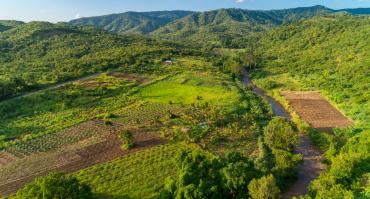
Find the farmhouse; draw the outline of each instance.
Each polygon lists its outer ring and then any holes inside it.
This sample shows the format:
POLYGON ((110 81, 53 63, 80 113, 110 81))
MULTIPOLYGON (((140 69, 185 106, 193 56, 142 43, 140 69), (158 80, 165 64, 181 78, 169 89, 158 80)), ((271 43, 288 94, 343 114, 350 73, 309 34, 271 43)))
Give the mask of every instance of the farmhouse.
POLYGON ((166 62, 165 60, 163 64, 166 65, 172 65, 173 63, 173 61, 171 60, 166 60, 166 62))

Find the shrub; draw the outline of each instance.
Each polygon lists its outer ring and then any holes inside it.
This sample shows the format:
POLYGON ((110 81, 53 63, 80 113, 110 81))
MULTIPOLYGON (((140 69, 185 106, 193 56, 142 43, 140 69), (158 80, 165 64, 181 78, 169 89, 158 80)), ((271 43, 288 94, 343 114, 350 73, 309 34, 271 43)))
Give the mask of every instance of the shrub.
POLYGON ((289 151, 291 151, 296 144, 298 144, 298 136, 293 130, 291 126, 285 118, 281 117, 276 117, 272 119, 264 130, 264 135, 266 144, 271 148, 275 149, 279 149, 289 151))
POLYGON ((122 144, 121 148, 125 150, 126 150, 130 149, 134 147, 133 138, 133 136, 131 132, 127 130, 126 130, 122 132, 121 132, 119 136, 120 140, 121 138, 122 144))
POLYGON ((22 189, 18 191, 15 198, 23 199, 24 198, 56 198, 77 199, 88 199, 92 198, 92 193, 90 189, 87 185, 81 183, 74 177, 68 176, 61 173, 50 173, 48 176, 36 178, 34 181, 28 184, 22 189))
POLYGON ((252 199, 274 199, 279 198, 279 195, 280 191, 276 184, 276 182, 272 174, 267 176, 265 176, 259 179, 253 179, 248 186, 249 193, 252 199))

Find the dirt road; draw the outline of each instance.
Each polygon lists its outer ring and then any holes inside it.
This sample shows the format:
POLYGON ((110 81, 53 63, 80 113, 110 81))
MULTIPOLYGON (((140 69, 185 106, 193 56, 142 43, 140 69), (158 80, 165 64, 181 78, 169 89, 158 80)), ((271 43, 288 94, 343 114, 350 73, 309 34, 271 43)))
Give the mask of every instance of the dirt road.
MULTIPOLYGON (((307 193, 307 189, 311 181, 318 177, 319 175, 325 168, 324 164, 322 163, 323 155, 321 151, 314 146, 309 137, 305 134, 302 133, 299 135, 300 139, 300 144, 296 147, 295 152, 303 154, 303 163, 299 167, 298 180, 283 194, 283 198, 289 199, 295 196, 303 195, 307 193)), ((265 98, 271 105, 275 115, 284 117, 290 120, 291 118, 289 114, 285 110, 282 105, 269 96, 267 96, 263 90, 253 85, 248 75, 248 71, 243 71, 243 81, 245 85, 252 86, 253 90, 259 95, 265 98)))
POLYGON ((59 88, 74 82, 86 80, 94 78, 100 75, 102 73, 97 73, 90 75, 86 76, 76 79, 68 81, 58 84, 44 88, 37 90, 32 91, 24 93, 14 97, 8 99, 0 100, 0 104, 7 101, 18 99, 32 95, 38 93, 42 92, 59 88))

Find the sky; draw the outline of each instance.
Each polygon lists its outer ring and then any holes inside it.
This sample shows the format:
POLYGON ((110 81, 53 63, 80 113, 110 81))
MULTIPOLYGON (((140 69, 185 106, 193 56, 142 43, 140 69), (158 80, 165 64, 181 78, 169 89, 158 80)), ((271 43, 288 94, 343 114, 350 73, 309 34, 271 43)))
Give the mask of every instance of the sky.
POLYGON ((181 10, 203 11, 224 8, 239 8, 255 10, 261 10, 278 9, 319 5, 323 5, 327 7, 335 9, 348 8, 356 8, 363 7, 370 8, 370 0, 0 0, 0 19, 7 19, 25 21, 48 21, 52 22, 67 21, 77 18, 83 17, 104 15, 114 13, 120 13, 128 11, 181 10))

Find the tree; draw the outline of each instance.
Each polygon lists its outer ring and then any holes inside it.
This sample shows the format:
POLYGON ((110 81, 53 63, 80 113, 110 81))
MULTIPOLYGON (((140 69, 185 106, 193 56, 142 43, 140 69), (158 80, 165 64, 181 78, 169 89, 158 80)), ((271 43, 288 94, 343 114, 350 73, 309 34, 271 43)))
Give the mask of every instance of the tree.
POLYGON ((275 149, 279 149, 289 151, 291 151, 296 144, 298 144, 298 136, 293 130, 291 126, 285 118, 281 117, 276 117, 272 119, 264 130, 264 134, 265 142, 270 148, 275 149))
POLYGON ((15 198, 23 199, 24 198, 51 199, 49 198, 60 199, 89 199, 93 197, 91 190, 88 186, 79 182, 77 178, 65 175, 61 173, 51 173, 44 177, 38 177, 32 182, 28 184, 22 189, 18 191, 15 198))
POLYGON ((178 179, 174 180, 166 180, 165 190, 160 194, 161 198, 176 198, 180 199, 195 198, 223 198, 224 189, 223 188, 223 183, 221 175, 220 170, 222 166, 218 159, 211 159, 197 151, 191 152, 182 152, 177 158, 178 167, 179 171, 178 175, 178 179))
POLYGON ((260 136, 258 142, 259 151, 259 155, 255 162, 256 168, 258 168, 262 173, 266 174, 271 171, 275 164, 275 158, 270 148, 264 144, 262 136, 261 138, 260 136))
POLYGON ((225 180, 225 187, 227 188, 231 198, 248 198, 248 191, 246 188, 250 182, 253 178, 257 177, 259 172, 255 168, 253 162, 248 158, 239 153, 233 152, 227 155, 224 168, 222 170, 225 180))
POLYGON ((259 179, 253 179, 248 186, 248 190, 250 195, 252 199, 275 199, 279 197, 280 191, 276 184, 276 182, 272 174, 267 176, 265 176, 259 179))

